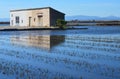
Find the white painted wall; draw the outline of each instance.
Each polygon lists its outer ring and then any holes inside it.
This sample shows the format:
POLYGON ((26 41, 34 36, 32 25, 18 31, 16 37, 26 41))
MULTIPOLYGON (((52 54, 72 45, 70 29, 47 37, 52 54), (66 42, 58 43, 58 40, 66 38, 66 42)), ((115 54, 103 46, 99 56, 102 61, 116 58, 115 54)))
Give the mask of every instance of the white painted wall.
POLYGON ((28 13, 31 11, 19 11, 15 12, 10 12, 10 21, 14 20, 13 21, 13 25, 12 24, 12 22, 10 22, 11 27, 12 26, 23 26, 27 26, 28 22, 28 13), (20 20, 19 25, 16 24, 15 17, 18 16, 19 16, 20 20), (23 24, 22 22, 23 19, 23 24))

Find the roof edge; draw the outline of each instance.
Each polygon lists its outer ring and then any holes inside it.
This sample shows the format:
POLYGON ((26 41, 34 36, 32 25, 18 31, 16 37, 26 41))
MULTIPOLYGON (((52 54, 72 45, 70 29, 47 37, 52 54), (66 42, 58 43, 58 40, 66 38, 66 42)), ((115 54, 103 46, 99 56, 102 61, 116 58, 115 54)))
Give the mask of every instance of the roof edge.
POLYGON ((49 8, 54 10, 65 15, 65 13, 59 11, 53 8, 49 7, 49 8))
POLYGON ((41 8, 35 8, 23 9, 11 10, 10 11, 10 12, 21 11, 33 10, 44 9, 51 8, 49 7, 43 7, 41 8))
POLYGON ((34 10, 45 9, 52 9, 65 15, 65 13, 63 13, 57 10, 52 8, 53 7, 43 7, 41 8, 35 8, 23 9, 14 10, 10 10, 10 12, 11 12, 24 11, 34 10))

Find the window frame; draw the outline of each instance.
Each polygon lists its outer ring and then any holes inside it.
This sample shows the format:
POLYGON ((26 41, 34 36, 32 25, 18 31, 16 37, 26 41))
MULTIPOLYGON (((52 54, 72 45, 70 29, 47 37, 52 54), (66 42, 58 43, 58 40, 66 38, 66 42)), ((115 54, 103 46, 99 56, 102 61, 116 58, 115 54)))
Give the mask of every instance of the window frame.
POLYGON ((20 22, 20 17, 18 16, 16 16, 15 19, 16 24, 19 24, 20 22))

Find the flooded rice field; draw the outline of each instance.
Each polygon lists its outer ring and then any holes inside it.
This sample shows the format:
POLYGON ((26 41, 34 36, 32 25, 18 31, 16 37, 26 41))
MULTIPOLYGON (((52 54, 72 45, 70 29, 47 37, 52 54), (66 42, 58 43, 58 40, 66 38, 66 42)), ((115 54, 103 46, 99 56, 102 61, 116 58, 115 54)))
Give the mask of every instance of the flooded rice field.
POLYGON ((120 79, 120 27, 115 26, 107 27, 87 26, 83 26, 89 28, 86 30, 54 30, 52 31, 48 30, 42 31, 44 30, 38 31, 18 31, 0 32, 0 79, 120 79))
POLYGON ((0 28, 2 26, 10 26, 10 24, 0 24, 0 28))

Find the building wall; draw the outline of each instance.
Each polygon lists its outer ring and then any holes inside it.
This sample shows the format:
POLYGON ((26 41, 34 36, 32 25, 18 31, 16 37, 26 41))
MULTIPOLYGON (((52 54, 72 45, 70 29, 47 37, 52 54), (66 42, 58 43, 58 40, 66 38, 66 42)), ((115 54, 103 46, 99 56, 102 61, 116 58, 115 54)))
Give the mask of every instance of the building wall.
POLYGON ((50 11, 50 26, 55 26, 56 24, 56 22, 58 19, 65 20, 65 14, 59 12, 51 8, 50 11))
POLYGON ((13 26, 21 26, 34 27, 39 26, 40 27, 44 27, 42 26, 47 27, 54 26, 56 24, 56 20, 59 19, 64 19, 64 14, 61 13, 51 8, 42 8, 44 9, 29 10, 11 11, 10 14, 10 25, 13 26), (20 20, 19 24, 16 24, 15 18, 17 17, 18 15, 20 20), (41 21, 39 24, 39 19, 41 21), (38 18, 39 15, 40 18, 38 18))
POLYGON ((45 26, 47 26, 45 27, 50 26, 50 19, 49 21, 50 18, 49 13, 49 9, 43 9, 39 10, 32 10, 32 26, 40 26, 39 24, 38 23, 38 16, 41 15, 42 17, 41 16, 42 20, 42 25, 41 26, 45 26), (34 22, 34 20, 35 20, 35 21, 34 22))
POLYGON ((10 12, 10 25, 13 26, 27 26, 28 24, 28 16, 27 18, 29 12, 30 14, 30 11, 29 11, 20 11, 16 12, 10 12), (20 18, 19 17, 20 21, 19 25, 17 24, 16 23, 15 17, 19 16, 20 18), (23 19, 23 23, 22 21, 23 19), (13 20, 13 24, 12 22, 13 20))

